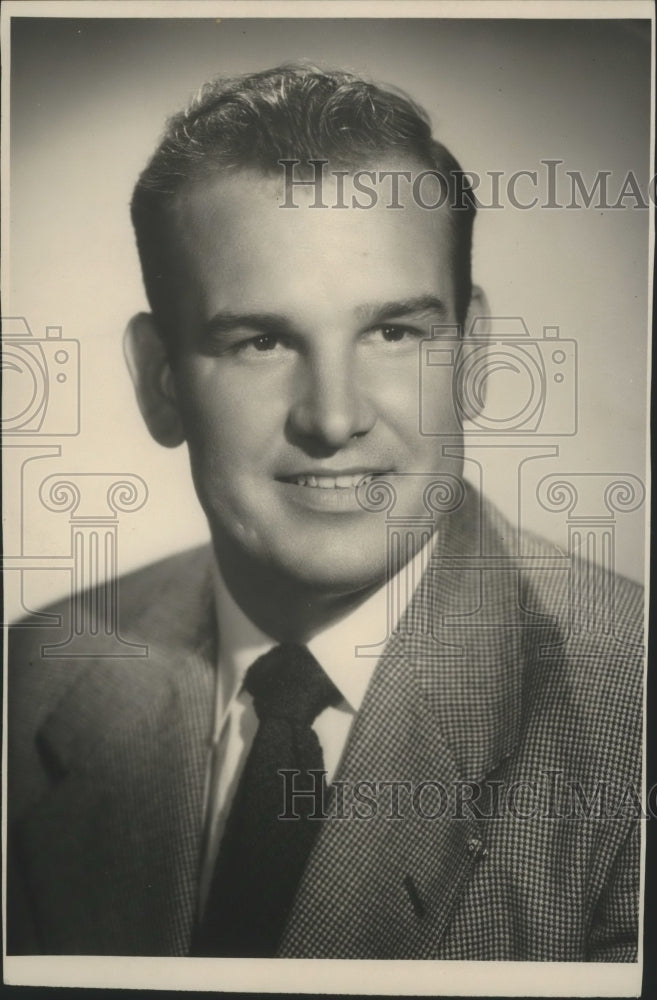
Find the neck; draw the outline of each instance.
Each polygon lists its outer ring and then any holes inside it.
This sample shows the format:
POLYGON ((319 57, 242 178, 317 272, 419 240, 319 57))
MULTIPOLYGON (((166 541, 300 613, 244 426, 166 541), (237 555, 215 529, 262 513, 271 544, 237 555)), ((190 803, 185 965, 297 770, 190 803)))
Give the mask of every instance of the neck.
POLYGON ((265 566, 252 564, 243 558, 237 560, 227 557, 225 545, 215 546, 215 557, 224 581, 233 599, 252 622, 263 632, 279 642, 307 642, 316 633, 344 616, 367 599, 383 583, 384 579, 354 593, 344 594, 312 590, 304 583, 271 571, 265 566))

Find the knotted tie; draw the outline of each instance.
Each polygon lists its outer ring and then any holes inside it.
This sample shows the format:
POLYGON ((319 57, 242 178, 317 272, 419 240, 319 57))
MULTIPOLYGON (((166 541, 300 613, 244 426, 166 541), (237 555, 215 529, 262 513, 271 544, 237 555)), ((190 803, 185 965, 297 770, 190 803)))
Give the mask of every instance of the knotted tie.
POLYGON ((299 819, 278 819, 285 808, 283 779, 278 771, 295 768, 294 791, 316 788, 310 770, 323 770, 323 755, 312 723, 325 707, 338 704, 342 696, 305 646, 283 643, 255 661, 247 672, 243 687, 251 694, 259 725, 238 786, 219 851, 203 919, 195 931, 190 954, 199 956, 266 957, 274 955, 292 906, 294 896, 321 821, 308 819, 314 808, 311 796, 294 797, 294 812, 299 819))

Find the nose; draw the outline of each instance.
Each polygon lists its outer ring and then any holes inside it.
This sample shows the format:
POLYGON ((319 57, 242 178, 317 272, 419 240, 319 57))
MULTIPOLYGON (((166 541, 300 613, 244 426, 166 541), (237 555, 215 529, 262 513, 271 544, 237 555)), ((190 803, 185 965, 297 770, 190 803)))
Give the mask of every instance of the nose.
POLYGON ((345 351, 327 350, 320 355, 306 359, 302 371, 298 373, 297 391, 290 409, 289 418, 290 427, 294 435, 315 443, 329 450, 336 450, 343 447, 354 437, 364 435, 372 429, 376 420, 375 412, 367 393, 355 356, 345 351))

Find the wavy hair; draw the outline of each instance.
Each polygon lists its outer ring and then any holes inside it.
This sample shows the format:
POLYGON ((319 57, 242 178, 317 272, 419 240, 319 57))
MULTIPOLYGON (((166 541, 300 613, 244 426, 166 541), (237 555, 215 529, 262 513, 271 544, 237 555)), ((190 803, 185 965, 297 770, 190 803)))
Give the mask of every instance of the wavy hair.
POLYGON ((281 159, 300 160, 299 175, 310 159, 327 159, 334 166, 355 168, 389 154, 411 158, 441 175, 447 185, 454 219, 454 258, 457 317, 462 323, 471 297, 471 242, 476 203, 467 179, 455 158, 432 134, 429 118, 424 110, 400 91, 374 84, 345 71, 324 70, 304 65, 287 65, 235 78, 216 78, 204 85, 186 109, 169 118, 163 137, 136 184, 130 206, 146 293, 157 324, 168 337, 175 330, 174 271, 176 264, 171 228, 168 223, 172 203, 184 184, 209 174, 248 168, 269 175, 279 171, 281 159))

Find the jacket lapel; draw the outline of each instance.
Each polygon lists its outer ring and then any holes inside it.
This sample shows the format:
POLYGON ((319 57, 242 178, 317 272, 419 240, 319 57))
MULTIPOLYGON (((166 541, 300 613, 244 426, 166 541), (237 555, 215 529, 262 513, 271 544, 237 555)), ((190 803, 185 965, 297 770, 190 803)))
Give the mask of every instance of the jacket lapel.
POLYGON ((462 804, 472 795, 465 783, 482 780, 514 749, 519 734, 522 668, 527 652, 527 619, 519 605, 517 572, 505 565, 501 570, 487 570, 485 585, 477 561, 480 535, 471 526, 480 523, 467 508, 444 527, 428 572, 377 667, 352 730, 326 810, 328 814, 313 849, 280 950, 283 956, 357 958, 440 958, 440 940, 447 927, 453 907, 475 869, 486 856, 485 834, 475 812, 462 804), (492 629, 479 620, 484 585, 497 613, 503 608, 504 629, 492 629), (353 798, 362 782, 360 793, 376 800, 367 807, 353 798), (384 782, 397 782, 398 808, 391 799, 394 790, 384 782))
POLYGON ((474 865, 471 823, 453 824, 446 815, 431 819, 422 816, 440 811, 430 782, 438 782, 448 790, 459 776, 454 757, 417 684, 409 683, 410 666, 399 640, 394 640, 379 667, 354 726, 338 777, 326 806, 328 813, 305 874, 280 952, 284 957, 393 958, 420 957, 425 939, 434 941, 444 930, 455 898, 474 865), (393 788, 397 781, 398 807, 392 802, 393 788), (419 811, 412 800, 419 790, 419 811), (375 802, 369 806, 362 801, 367 796, 375 802), (336 799, 342 781, 342 801, 336 799))
POLYGON ((30 887, 40 926, 49 930, 43 945, 49 953, 185 955, 195 913, 205 773, 213 703, 213 625, 204 602, 203 627, 198 626, 198 602, 193 626, 180 611, 168 627, 163 623, 173 607, 158 602, 159 632, 153 630, 154 622, 142 622, 138 636, 159 636, 145 660, 92 660, 39 731, 38 748, 52 779, 49 790, 26 816, 16 840, 29 859, 30 887))

